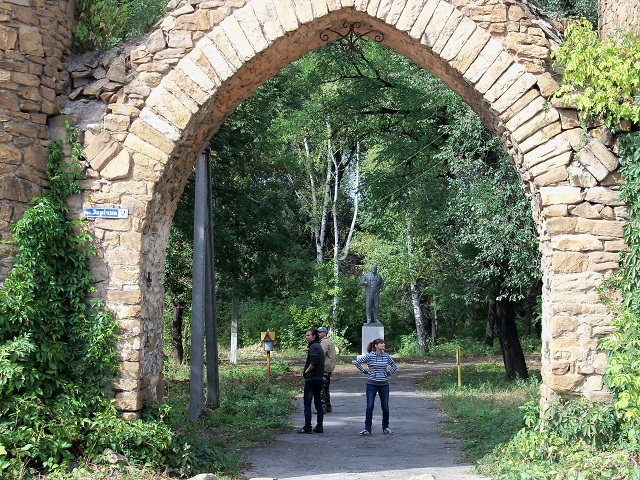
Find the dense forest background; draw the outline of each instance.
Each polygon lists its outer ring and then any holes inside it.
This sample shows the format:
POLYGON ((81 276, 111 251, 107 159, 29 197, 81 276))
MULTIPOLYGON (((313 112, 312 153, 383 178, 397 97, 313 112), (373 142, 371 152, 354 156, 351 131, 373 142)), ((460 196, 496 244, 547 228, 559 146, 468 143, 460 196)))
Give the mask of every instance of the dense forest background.
MULTIPOLYGON (((211 141, 219 343, 228 342, 236 312, 240 345, 257 344, 261 330, 277 331, 279 347, 301 347, 304 329, 324 325, 330 327, 336 340, 345 351, 357 351, 365 313, 360 278, 375 263, 385 280, 380 315, 389 344, 408 353, 427 352, 430 345, 462 335, 492 345, 494 336, 510 335, 517 342, 516 328, 526 336, 538 337, 540 274, 537 233, 521 183, 495 135, 490 133, 466 104, 437 78, 398 54, 370 40, 358 40, 355 50, 346 49, 346 42, 333 42, 293 63, 261 87, 231 115, 211 141)), ((166 268, 168 331, 173 327, 174 350, 180 350, 180 334, 189 324, 194 182, 190 182, 181 200, 172 229, 166 268)))

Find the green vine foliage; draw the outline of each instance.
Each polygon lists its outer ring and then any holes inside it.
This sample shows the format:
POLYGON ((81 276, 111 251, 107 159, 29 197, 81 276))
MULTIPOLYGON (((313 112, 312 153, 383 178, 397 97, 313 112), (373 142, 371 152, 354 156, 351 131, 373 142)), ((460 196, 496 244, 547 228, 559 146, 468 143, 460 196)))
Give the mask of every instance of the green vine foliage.
POLYGON ((46 170, 50 183, 48 193, 34 200, 34 204, 11 229, 18 251, 14 267, 9 273, 0 292, 0 479, 28 479, 44 473, 68 468, 72 461, 99 460, 104 449, 108 447, 124 455, 134 464, 143 464, 182 474, 188 471, 188 445, 181 444, 172 429, 162 420, 163 412, 157 417, 146 415, 144 419, 126 422, 105 395, 118 370, 119 360, 116 343, 119 324, 111 312, 99 302, 86 303, 94 280, 89 267, 89 258, 95 254, 91 236, 83 227, 83 222, 66 219, 68 196, 80 193, 82 148, 73 125, 66 123, 68 146, 58 141, 50 144, 46 170))
POLYGON ((565 66, 564 84, 555 95, 576 102, 578 108, 587 118, 602 117, 617 135, 620 148, 620 171, 625 181, 621 187, 621 198, 626 202, 629 218, 623 231, 628 250, 622 257, 621 266, 615 277, 604 283, 601 294, 614 315, 611 324, 616 330, 599 344, 607 352, 608 362, 604 379, 613 396, 612 404, 602 404, 585 400, 561 401, 549 404, 541 417, 538 404, 525 406, 525 427, 510 441, 482 460, 482 469, 497 479, 518 479, 533 478, 543 480, 586 479, 636 480, 640 478, 640 470, 637 466, 637 456, 640 451, 640 230, 638 220, 640 212, 640 132, 635 131, 640 123, 640 39, 632 34, 619 34, 614 38, 599 38, 588 22, 583 21, 568 28, 566 41, 555 54, 555 62, 565 66), (616 128, 621 121, 631 121, 632 133, 621 134, 616 128))
POLYGON ((82 230, 81 222, 66 219, 67 196, 79 193, 80 166, 77 158, 81 151, 74 129, 67 125, 72 145, 72 158, 66 162, 62 142, 51 142, 46 168, 51 187, 46 194, 35 199, 33 207, 27 210, 21 219, 10 227, 18 250, 13 269, 9 273, 0 294, 0 446, 0 477, 7 478, 24 475, 32 469, 51 469, 68 461, 73 455, 73 448, 80 438, 82 421, 77 423, 78 418, 87 417, 101 405, 108 383, 117 371, 118 361, 115 332, 118 325, 113 316, 99 305, 88 305, 86 299, 92 288, 93 280, 87 258, 95 253, 88 233, 82 230))
POLYGON ((561 98, 574 99, 578 110, 594 117, 602 116, 610 127, 623 120, 630 120, 636 124, 640 122, 640 37, 632 32, 618 32, 612 36, 599 39, 590 22, 584 19, 579 22, 572 24, 567 28, 565 41, 554 54, 554 63, 564 65, 563 84, 553 95, 561 98))
POLYGON ((148 31, 157 20, 163 16, 168 0, 76 0, 76 7, 78 22, 74 30, 74 42, 76 47, 84 51, 111 48, 119 43, 142 35, 148 31))
POLYGON ((620 136, 621 171, 626 181, 621 190, 621 198, 627 202, 627 209, 630 217, 624 228, 625 241, 629 248, 622 260, 621 268, 613 281, 613 286, 621 292, 622 304, 618 309, 611 325, 617 329, 599 345, 607 351, 608 359, 607 370, 604 379, 614 398, 614 405, 627 426, 634 444, 640 441, 640 233, 638 222, 640 211, 640 132, 620 136))

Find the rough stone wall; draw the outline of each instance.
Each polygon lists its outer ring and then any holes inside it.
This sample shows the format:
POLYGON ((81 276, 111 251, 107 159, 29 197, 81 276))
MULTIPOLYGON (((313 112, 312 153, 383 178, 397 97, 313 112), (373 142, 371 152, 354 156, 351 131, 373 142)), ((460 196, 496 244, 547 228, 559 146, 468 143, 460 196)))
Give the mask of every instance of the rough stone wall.
MULTIPOLYGON (((71 100, 64 110, 76 117, 83 130, 87 157, 83 195, 71 200, 71 214, 80 217, 84 206, 129 208, 127 220, 97 219, 91 222, 99 255, 91 261, 99 292, 120 320, 124 332, 119 346, 122 363, 121 375, 114 385, 116 405, 132 419, 146 402, 162 397, 162 330, 164 255, 172 215, 197 155, 227 115, 258 86, 295 59, 324 44, 319 35, 323 28, 341 26, 345 20, 368 23, 384 31, 385 43, 436 74, 467 101, 505 145, 529 195, 540 235, 544 277, 543 300, 543 398, 550 398, 557 393, 607 399, 602 380, 606 359, 597 348, 598 339, 610 331, 608 315, 594 292, 601 280, 616 270, 618 252, 623 249, 622 228, 627 212, 619 200, 614 138, 602 125, 590 124, 584 136, 574 107, 547 100, 557 85, 548 67, 550 52, 561 39, 553 25, 530 6, 509 0, 454 1, 438 0, 173 0, 155 30, 139 41, 102 54, 74 57, 69 63, 72 80, 64 86, 71 100)), ((5 142, 17 151, 12 142, 25 142, 19 134, 5 142)), ((16 170, 27 161, 15 158, 16 170)))
POLYGON ((2 243, 9 239, 7 228, 10 222, 18 220, 33 198, 46 188, 44 166, 50 134, 47 121, 51 116, 58 115, 61 107, 65 106, 69 74, 66 69, 71 43, 71 33, 75 5, 73 0, 1 0, 0 5, 0 286, 12 264, 14 253, 11 245, 2 243))
POLYGON ((620 29, 624 31, 634 30, 640 34, 640 0, 599 0, 598 8, 599 12, 598 26, 600 34, 605 36, 613 33, 616 29, 620 29))

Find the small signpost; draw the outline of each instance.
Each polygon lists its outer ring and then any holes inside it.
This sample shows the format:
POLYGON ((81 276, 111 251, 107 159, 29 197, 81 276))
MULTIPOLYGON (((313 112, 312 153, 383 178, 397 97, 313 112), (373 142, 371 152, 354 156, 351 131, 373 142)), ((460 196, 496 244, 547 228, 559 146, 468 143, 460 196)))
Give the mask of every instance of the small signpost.
POLYGON ((273 340, 274 342, 276 336, 275 332, 265 331, 267 332, 261 332, 261 341, 263 342, 267 357, 267 379, 270 383, 270 352, 274 349, 274 345, 273 340))
POLYGON ((461 387, 461 353, 460 346, 456 346, 456 359, 457 363, 458 383, 458 387, 461 387))
POLYGON ((127 219, 129 215, 129 210, 126 208, 90 208, 84 208, 84 217, 91 218, 100 218, 123 219, 127 219))

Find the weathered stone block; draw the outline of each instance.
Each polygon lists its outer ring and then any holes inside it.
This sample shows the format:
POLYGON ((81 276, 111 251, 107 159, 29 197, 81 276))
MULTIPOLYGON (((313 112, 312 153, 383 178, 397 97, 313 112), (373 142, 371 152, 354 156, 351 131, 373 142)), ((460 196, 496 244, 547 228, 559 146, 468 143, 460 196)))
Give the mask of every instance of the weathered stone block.
POLYGON ((543 206, 555 204, 564 204, 568 205, 581 203, 582 199, 581 188, 566 186, 561 187, 544 187, 540 188, 541 204, 543 206))
POLYGON ((131 156, 127 150, 121 150, 106 166, 101 172, 102 177, 108 180, 113 181, 120 179, 124 179, 129 176, 131 169, 131 156))
MULTIPOLYGON (((254 9, 255 14, 262 27, 264 33, 268 41, 272 42, 285 34, 277 15, 274 4, 269 1, 263 0, 265 1, 252 2, 251 5, 254 9)), ((335 10, 339 7, 334 4, 335 10)), ((220 44, 217 45, 222 48, 220 44)))
POLYGON ((44 57, 44 52, 42 44, 42 38, 38 28, 34 26, 22 25, 18 28, 18 38, 20 53, 28 55, 32 55, 40 57, 44 57))
POLYGON ((417 17, 415 22, 411 28, 410 32, 410 36, 415 39, 420 40, 422 37, 426 28, 434 13, 436 8, 439 4, 439 0, 428 0, 422 9, 419 16, 417 17))
POLYGON ((576 233, 590 233, 596 235, 618 238, 623 238, 623 227, 625 223, 621 221, 601 220, 597 220, 578 218, 576 226, 576 233))
MULTIPOLYGON (((175 96, 162 87, 158 87, 149 97, 147 101, 148 108, 150 108, 167 121, 179 129, 184 129, 189 123, 193 116, 192 112, 187 109, 175 96)), ((131 126, 133 129, 140 120, 135 120, 131 126)), ((192 71, 196 69, 193 67, 192 71)), ((203 71, 197 68, 201 72, 203 71)))
POLYGON ((249 6, 246 6, 234 13, 240 27, 244 32, 247 39, 255 52, 260 52, 266 49, 270 44, 270 43, 265 36, 262 31, 261 25, 256 16, 253 9, 249 6))
POLYGON ((441 58, 449 61, 456 57, 466 44, 470 42, 471 37, 477 28, 475 23, 467 18, 463 17, 454 32, 450 36, 440 54, 441 58))
MULTIPOLYGON (((496 101, 501 96, 518 80, 524 78, 529 80, 527 83, 533 84, 535 79, 534 75, 526 74, 525 76, 526 70, 522 65, 516 63, 512 63, 508 68, 493 84, 485 93, 484 98, 488 101, 492 103, 496 101)), ((507 108, 508 105, 504 107, 507 108)))
POLYGON ((529 167, 532 174, 536 175, 549 168, 560 166, 566 167, 571 160, 573 153, 570 146, 562 136, 558 135, 545 143, 525 154, 523 159, 525 164, 529 167))
MULTIPOLYGON (((208 60, 211 66, 215 70, 216 78, 212 79, 203 74, 199 74, 196 70, 194 79, 199 86, 204 90, 208 92, 214 90, 219 83, 225 81, 235 73, 236 69, 231 62, 218 48, 213 42, 209 42, 205 36, 198 44, 200 50, 208 60)), ((184 71, 188 74, 194 70, 195 64, 185 63, 181 62, 180 65, 184 71)), ((197 53, 192 52, 192 55, 196 55, 197 53)))
POLYGON ((313 11, 310 0, 292 0, 294 9, 297 17, 300 23, 303 24, 311 22, 314 18, 313 11))
POLYGON ((126 391, 116 393, 115 398, 115 405, 118 410, 125 411, 134 411, 141 410, 144 404, 144 400, 142 392, 133 391, 133 392, 126 391))
MULTIPOLYGON (((441 54, 442 50, 453 35, 463 18, 463 14, 454 8, 444 25, 437 38, 433 44, 432 51, 437 54, 441 54)), ((425 31, 425 35, 429 30, 429 25, 425 31)))
MULTIPOLYGON (((438 2, 438 4, 430 20, 427 25, 421 40, 422 44, 428 47, 433 47, 445 26, 449 18, 454 12, 455 8, 445 1, 438 2)), ((458 12, 455 18, 458 18, 460 14, 458 12)))
POLYGON ((560 127, 558 112, 554 109, 552 110, 544 110, 536 115, 536 116, 513 132, 513 136, 516 141, 522 142, 536 132, 552 124, 557 123, 558 130, 560 127))
POLYGON ((555 272, 564 273, 580 273, 586 271, 589 264, 589 257, 587 254, 578 252, 557 252, 553 255, 552 262, 552 268, 555 272))
POLYGON ((562 235, 554 237, 550 242, 553 249, 561 251, 575 251, 582 252, 603 250, 603 241, 594 235, 580 234, 582 235, 562 235))
POLYGON ((596 180, 600 181, 604 180, 610 172, 605 165, 602 164, 598 159, 591 151, 588 147, 584 147, 576 154, 576 158, 580 163, 596 180))
POLYGON ((398 30, 405 32, 409 32, 422 11, 427 0, 406 0, 404 9, 403 9, 395 25, 398 30))
POLYGON ((620 192, 617 190, 613 190, 607 187, 594 187, 586 191, 585 200, 593 203, 597 203, 605 205, 616 206, 624 205, 624 202, 620 198, 620 192))
POLYGON ((552 374, 557 376, 564 375, 569 372, 571 364, 570 362, 552 362, 550 365, 552 374))
POLYGON ((609 172, 613 172, 618 168, 619 164, 619 160, 601 141, 594 137, 593 140, 589 141, 586 147, 598 160, 601 164, 605 166, 609 172))
POLYGON ((9 27, 5 25, 0 25, 0 50, 11 50, 15 49, 18 37, 18 33, 16 29, 9 27))
POLYGON ((480 79, 476 84, 476 90, 482 94, 486 93, 494 84, 509 68, 514 62, 512 56, 503 50, 500 53, 497 59, 487 68, 487 65, 484 66, 485 68, 484 72, 480 79))
POLYGON ((580 187, 587 188, 591 188, 596 186, 598 182, 589 171, 587 171, 581 163, 575 160, 569 167, 570 185, 580 187))
POLYGON ((554 204, 544 207, 541 212, 543 217, 548 218, 560 216, 568 216, 568 205, 560 205, 554 204))
POLYGON ((563 131, 559 122, 554 122, 531 135, 523 140, 519 144, 520 150, 524 153, 528 152, 560 134, 563 131))
MULTIPOLYGON (((140 153, 165 164, 168 159, 168 155, 157 147, 143 140, 133 133, 129 133, 123 143, 124 146, 135 152, 140 153)), ((144 193, 146 193, 146 186, 144 189, 144 193)), ((137 120, 133 125, 141 120, 137 120)))
POLYGON ((476 60, 491 38, 489 34, 484 30, 476 28, 467 42, 465 42, 459 53, 453 58, 451 63, 453 67, 463 74, 465 74, 472 64, 476 60))
MULTIPOLYGON (((271 0, 275 8, 275 10, 282 26, 282 28, 286 33, 297 29, 299 25, 299 22, 292 4, 290 0, 271 0)), ((344 7, 345 0, 343 0, 342 2, 344 7)), ((353 4, 353 0, 351 0, 351 7, 353 4)))
POLYGON ((558 111, 560 115, 560 118, 563 129, 567 130, 579 128, 580 124, 576 110, 560 108, 559 107, 558 111))
MULTIPOLYGON (((506 110, 529 92, 534 84, 536 79, 535 76, 529 73, 525 73, 516 80, 492 105, 493 109, 500 114, 506 110)), ((497 91, 496 94, 500 94, 497 91)))
POLYGON ((576 227, 578 219, 574 217, 554 217, 547 220, 546 225, 548 233, 552 235, 559 235, 572 234, 576 233, 576 227))

